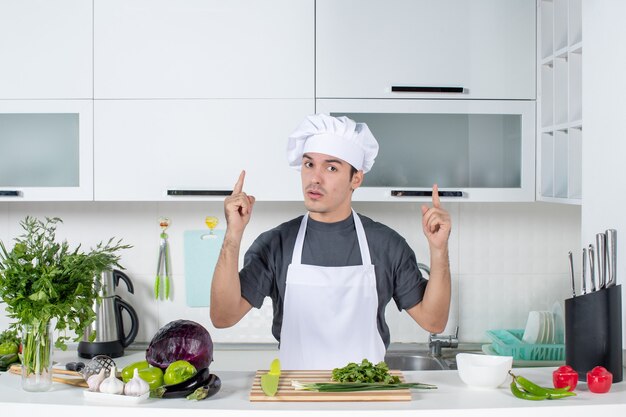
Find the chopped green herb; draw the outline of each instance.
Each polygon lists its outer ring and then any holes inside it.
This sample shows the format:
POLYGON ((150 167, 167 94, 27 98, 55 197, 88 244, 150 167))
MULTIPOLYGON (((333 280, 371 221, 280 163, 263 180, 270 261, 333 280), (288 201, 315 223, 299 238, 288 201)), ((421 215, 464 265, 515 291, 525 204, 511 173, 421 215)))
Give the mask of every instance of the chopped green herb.
POLYGON ((349 363, 346 367, 333 369, 331 380, 338 382, 351 382, 372 383, 395 384, 401 383, 399 377, 390 374, 387 364, 384 362, 380 362, 374 366, 368 359, 363 359, 360 365, 355 363, 349 363))

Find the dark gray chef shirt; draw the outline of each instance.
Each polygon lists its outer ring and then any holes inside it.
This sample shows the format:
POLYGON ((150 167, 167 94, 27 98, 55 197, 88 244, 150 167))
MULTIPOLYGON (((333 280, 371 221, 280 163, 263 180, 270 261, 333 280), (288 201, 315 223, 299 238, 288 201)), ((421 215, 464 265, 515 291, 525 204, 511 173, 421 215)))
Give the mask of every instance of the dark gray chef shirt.
MULTIPOLYGON (((359 214, 368 242, 372 262, 375 268, 378 297, 377 327, 384 343, 387 348, 390 342, 389 329, 385 321, 385 308, 389 301, 393 298, 399 310, 411 308, 422 300, 427 282, 422 276, 417 266, 415 254, 403 237, 390 228, 359 214)), ((240 278, 242 295, 253 307, 260 308, 265 297, 271 297, 273 304, 273 321, 272 332, 275 338, 280 341, 287 270, 291 261, 296 238, 302 220, 301 216, 259 235, 244 256, 244 265, 239 274, 240 278)), ((353 218, 351 214, 346 220, 334 223, 319 222, 309 218, 304 243, 301 263, 306 264, 324 266, 346 266, 361 265, 362 262, 353 218)))

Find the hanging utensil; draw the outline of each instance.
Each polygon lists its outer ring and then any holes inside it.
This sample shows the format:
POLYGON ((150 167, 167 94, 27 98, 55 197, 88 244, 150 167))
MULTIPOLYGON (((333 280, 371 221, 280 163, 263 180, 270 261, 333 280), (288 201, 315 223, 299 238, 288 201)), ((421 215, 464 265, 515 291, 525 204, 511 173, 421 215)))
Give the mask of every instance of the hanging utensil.
POLYGON ((206 216, 205 218, 205 222, 206 226, 210 229, 208 234, 203 234, 201 237, 203 240, 216 238, 217 236, 214 232, 215 227, 218 225, 219 221, 218 217, 212 216, 206 216))
POLYGON ((617 231, 614 229, 609 229, 604 233, 606 234, 607 250, 607 259, 608 279, 606 285, 608 287, 616 285, 617 271, 616 263, 617 261, 617 251, 616 247, 617 243, 617 231))
POLYGON ((163 217, 159 219, 159 225, 161 228, 159 252, 157 271, 154 286, 155 299, 159 299, 162 294, 165 300, 169 298, 170 288, 170 269, 169 250, 168 237, 166 230, 170 224, 169 218, 163 217), (164 279, 164 284, 163 293, 161 290, 161 280, 164 279))
POLYGON ((590 274, 591 288, 594 293, 597 289, 598 289, 596 285, 595 272, 595 266, 594 247, 591 243, 590 245, 589 243, 588 250, 590 269, 590 274))
POLYGON ((575 280, 573 262, 573 256, 571 251, 569 251, 568 254, 570 270, 571 279, 572 287, 572 297, 576 297, 575 284, 575 280))
POLYGON ((606 237, 604 233, 597 233, 596 236, 596 254, 597 264, 599 283, 599 289, 605 288, 606 284, 606 237))

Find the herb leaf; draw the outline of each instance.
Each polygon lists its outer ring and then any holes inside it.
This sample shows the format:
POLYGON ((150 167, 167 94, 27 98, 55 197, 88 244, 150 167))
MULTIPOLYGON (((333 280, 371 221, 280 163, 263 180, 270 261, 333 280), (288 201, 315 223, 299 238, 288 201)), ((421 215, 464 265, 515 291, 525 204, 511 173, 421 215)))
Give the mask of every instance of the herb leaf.
POLYGON ((372 383, 395 384, 400 383, 399 377, 390 375, 388 367, 385 362, 380 362, 374 366, 368 359, 363 359, 360 365, 355 363, 349 363, 346 367, 333 369, 331 380, 338 382, 351 382, 372 383))
MULTIPOLYGON (((92 303, 98 299, 99 277, 102 271, 115 267, 123 269, 118 262, 120 258, 117 254, 119 250, 132 248, 128 245, 122 245, 121 240, 109 239, 106 244, 100 243, 88 253, 81 252, 80 246, 71 251, 67 241, 57 242, 55 237, 57 224, 63 222, 59 217, 48 218, 44 221, 28 216, 20 223, 25 233, 14 239, 15 243, 10 252, 0 240, 0 299, 6 303, 8 316, 17 321, 11 324, 11 329, 17 330, 18 326, 24 324, 34 325, 56 319, 55 329, 75 331, 76 336, 75 341, 81 340, 84 329, 96 318, 92 303)), ((56 340, 55 347, 65 350, 70 339, 63 331, 56 340)))

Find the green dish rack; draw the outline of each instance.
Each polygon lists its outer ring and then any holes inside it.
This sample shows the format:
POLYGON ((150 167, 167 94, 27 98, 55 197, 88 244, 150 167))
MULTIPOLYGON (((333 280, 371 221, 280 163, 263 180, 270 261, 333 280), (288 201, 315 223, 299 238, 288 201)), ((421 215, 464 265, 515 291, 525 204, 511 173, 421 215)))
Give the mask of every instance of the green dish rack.
POLYGON ((512 356, 514 360, 545 361, 563 361, 565 358, 565 344, 530 344, 523 341, 522 338, 524 333, 524 329, 504 329, 502 330, 487 330, 487 334, 492 340, 492 348, 498 355, 505 356, 512 356))

